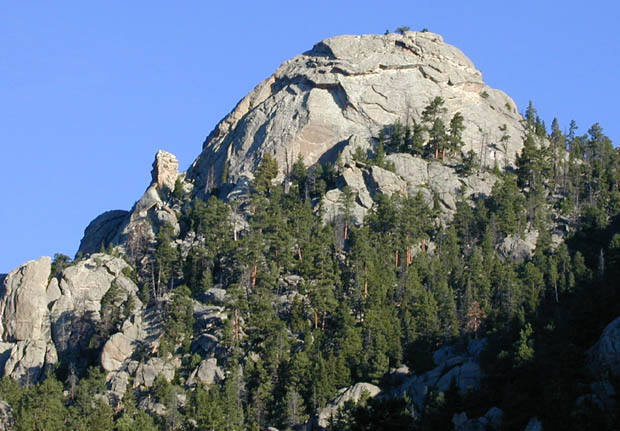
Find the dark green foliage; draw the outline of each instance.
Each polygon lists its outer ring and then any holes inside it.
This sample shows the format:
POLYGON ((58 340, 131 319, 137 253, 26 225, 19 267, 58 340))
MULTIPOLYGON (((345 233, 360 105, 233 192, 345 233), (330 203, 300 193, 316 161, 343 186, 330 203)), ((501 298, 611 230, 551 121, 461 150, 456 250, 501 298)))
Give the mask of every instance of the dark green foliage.
POLYGON ((178 287, 171 292, 171 300, 166 314, 164 335, 161 340, 159 350, 160 356, 165 358, 167 354, 174 352, 179 344, 183 353, 188 353, 191 341, 191 336, 193 332, 193 325, 194 321, 191 297, 191 292, 187 286, 182 285, 178 287))
POLYGON ((330 430, 339 431, 352 431, 403 430, 403 431, 416 429, 415 415, 406 399, 389 399, 380 400, 370 399, 357 406, 348 403, 339 413, 329 428, 330 430))
MULTIPOLYGON (((379 133, 377 151, 374 163, 389 170, 389 166, 383 166, 383 152, 390 153, 400 152, 431 159, 440 159, 445 162, 446 157, 461 157, 461 149, 464 144, 462 136, 465 128, 464 123, 464 118, 459 112, 455 113, 446 127, 447 119, 443 118, 446 111, 444 107, 444 100, 440 97, 436 97, 425 107, 420 123, 409 119, 404 126, 400 120, 383 128, 379 133)), ((369 161, 366 155, 358 154, 357 159, 361 161, 369 161)), ((468 161, 469 165, 473 164, 473 160, 468 161)), ((470 173, 469 167, 466 173, 470 173)))
POLYGON ((71 259, 70 257, 60 253, 55 253, 52 261, 51 272, 51 277, 59 277, 64 269, 71 264, 71 259))
POLYGON ((255 191, 260 194, 270 194, 273 186, 272 182, 278 174, 278 162, 269 154, 265 154, 255 174, 254 187, 255 191))
POLYGON ((185 193, 182 180, 180 178, 176 178, 174 189, 172 193, 173 198, 177 200, 178 201, 182 201, 183 197, 184 197, 185 193))
MULTIPOLYGON (((460 397, 456 390, 428 392, 425 406, 414 413, 408 399, 373 399, 343 408, 329 427, 334 430, 395 429, 429 430, 453 428, 452 415, 461 411, 478 418, 494 405, 504 410, 506 430, 522 430, 531 416, 540 417, 546 429, 618 428, 594 406, 574 402, 591 389, 583 354, 617 312, 620 302, 620 233, 619 154, 597 124, 578 137, 574 123, 565 136, 555 120, 549 135, 532 105, 525 114, 526 142, 514 172, 500 165, 490 196, 457 197, 453 219, 440 218, 440 194, 429 190, 429 197, 374 194, 374 207, 358 225, 352 216, 358 196, 343 185, 338 166, 327 164, 306 168, 301 157, 287 171, 286 183, 276 184, 278 165, 270 156, 263 157, 249 201, 241 203, 194 199, 190 204, 182 193, 173 193, 182 211, 180 234, 165 224, 143 254, 148 264, 129 275, 156 299, 149 305, 164 313, 164 333, 157 353, 163 358, 180 357, 184 363, 171 384, 161 375, 147 392, 129 390, 115 411, 100 400, 106 388, 103 371, 92 369, 84 377, 67 365, 57 371, 65 386, 52 375, 35 387, 21 388, 8 378, 0 380, 0 396, 14 408, 18 430, 77 430, 263 429, 271 425, 283 430, 313 418, 340 389, 361 381, 386 385, 390 368, 406 364, 417 374, 433 368, 432 353, 446 343, 464 347, 472 338, 488 338, 482 361, 486 377, 481 391, 460 397), (177 395, 185 394, 179 383, 204 359, 194 341, 205 329, 202 321, 194 322, 194 304, 213 298, 213 286, 223 289, 226 300, 212 299, 225 308, 226 322, 207 324, 222 339, 215 354, 227 377, 222 382, 188 391, 186 407, 178 406, 177 395), (539 233, 533 255, 517 261, 498 252, 507 237, 517 241, 534 229, 539 233), (334 223, 321 221, 320 197, 338 185, 343 193, 334 223), (166 406, 166 415, 157 419, 135 406, 145 396, 166 406), (566 241, 557 244, 551 230, 565 232, 566 241), (176 248, 177 238, 190 246, 176 248)), ((389 168, 387 153, 397 152, 452 161, 459 156, 463 175, 481 170, 475 152, 461 156, 463 119, 458 113, 448 123, 441 98, 435 98, 424 111, 421 122, 396 123, 381 132, 374 148, 356 155, 358 162, 389 168)), ((114 283, 103 299, 99 325, 90 345, 97 354, 104 340, 119 329, 132 307, 114 283)), ((55 276, 69 260, 56 257, 55 276)), ((507 142, 505 126, 497 145, 507 142)))
POLYGON ((173 287, 179 271, 179 252, 172 242, 175 235, 173 227, 169 223, 165 223, 160 229, 156 236, 155 256, 157 267, 157 273, 152 276, 156 277, 153 281, 154 290, 153 295, 157 297, 173 287))

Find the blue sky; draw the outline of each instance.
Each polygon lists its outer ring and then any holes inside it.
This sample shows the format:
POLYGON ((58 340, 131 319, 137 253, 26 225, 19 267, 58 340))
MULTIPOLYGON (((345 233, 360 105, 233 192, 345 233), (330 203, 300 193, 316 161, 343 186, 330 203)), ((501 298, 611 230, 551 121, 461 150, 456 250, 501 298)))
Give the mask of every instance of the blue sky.
POLYGON ((615 1, 408 1, 380 2, 350 1, 276 2, 164 2, 142 1, 120 2, 4 2, 0 16, 0 193, 0 273, 10 271, 22 262, 58 252, 74 255, 87 223, 104 210, 130 208, 148 185, 153 156, 160 147, 177 155, 184 171, 199 153, 205 136, 239 99, 287 59, 306 50, 321 39, 340 34, 382 33, 401 25, 437 32, 472 59, 489 85, 506 91, 523 111, 531 98, 547 125, 555 115, 564 127, 574 118, 583 134, 593 122, 599 122, 614 142, 620 142, 618 72, 620 68, 618 19, 620 8, 615 1))

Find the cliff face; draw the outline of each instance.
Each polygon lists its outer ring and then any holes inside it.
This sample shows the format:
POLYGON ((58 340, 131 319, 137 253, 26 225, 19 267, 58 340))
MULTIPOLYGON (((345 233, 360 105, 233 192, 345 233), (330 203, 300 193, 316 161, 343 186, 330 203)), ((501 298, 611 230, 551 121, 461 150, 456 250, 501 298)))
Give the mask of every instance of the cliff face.
MULTIPOLYGON (((463 116, 463 153, 473 150, 481 164, 492 167, 512 164, 522 145, 523 128, 515 103, 502 91, 490 88, 483 82, 481 73, 460 50, 444 42, 440 35, 428 32, 406 32, 405 34, 340 36, 322 41, 306 52, 282 64, 274 74, 256 87, 214 129, 207 138, 200 154, 182 179, 184 188, 201 197, 223 184, 221 197, 230 198, 244 195, 263 156, 269 153, 278 161, 280 180, 300 156, 308 166, 325 162, 342 161, 339 185, 328 192, 323 201, 326 220, 338 211, 342 186, 347 186, 357 195, 353 211, 356 220, 361 221, 379 193, 411 195, 421 191, 429 203, 437 196, 446 214, 455 210, 455 196, 488 195, 496 178, 486 172, 464 177, 456 174, 456 166, 402 154, 393 154, 388 157, 394 168, 392 173, 375 165, 371 168, 351 163, 355 149, 376 149, 376 138, 381 130, 399 121, 403 124, 421 123, 422 112, 435 97, 442 97, 445 111, 441 116, 446 126, 457 111, 463 116)), ((178 232, 178 222, 168 200, 179 176, 176 157, 160 150, 155 157, 150 185, 131 211, 109 211, 94 219, 86 230, 78 253, 88 254, 100 251, 102 245, 124 245, 137 236, 152 240, 162 223, 170 223, 178 232)))
POLYGON ((419 121, 423 110, 437 96, 444 98, 447 120, 458 111, 464 116, 464 152, 473 149, 485 165, 512 163, 522 144, 523 131, 515 104, 511 98, 501 91, 490 88, 482 81, 482 75, 460 50, 444 42, 440 35, 427 32, 406 32, 405 34, 341 36, 328 39, 316 44, 311 50, 283 63, 273 75, 261 83, 240 102, 231 113, 222 120, 206 139, 202 152, 188 171, 188 177, 199 189, 220 184, 224 180, 235 184, 244 176, 252 175, 264 154, 273 154, 278 162, 281 175, 301 155, 308 166, 320 161, 334 161, 346 146, 369 142, 382 128, 399 120, 404 124, 412 120, 419 121), (508 135, 508 140, 500 145, 500 137, 508 135), (505 124, 505 132, 498 130, 505 124))

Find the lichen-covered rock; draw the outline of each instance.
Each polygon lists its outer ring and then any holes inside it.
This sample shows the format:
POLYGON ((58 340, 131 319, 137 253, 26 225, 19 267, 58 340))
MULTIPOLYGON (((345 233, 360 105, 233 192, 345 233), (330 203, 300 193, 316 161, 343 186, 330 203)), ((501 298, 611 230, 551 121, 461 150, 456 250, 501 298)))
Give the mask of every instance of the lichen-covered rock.
POLYGON ((374 385, 367 383, 358 383, 350 387, 341 389, 337 397, 330 401, 325 408, 320 411, 318 419, 319 426, 324 427, 328 426, 330 418, 336 415, 338 410, 348 401, 355 403, 359 402, 363 396, 374 397, 380 392, 380 388, 374 385))
POLYGON ((342 36, 331 38, 318 43, 309 51, 285 62, 273 75, 261 83, 241 101, 216 127, 207 138, 202 152, 188 172, 188 178, 202 191, 209 182, 221 183, 225 169, 227 174, 224 182, 236 183, 256 169, 263 155, 272 154, 277 161, 282 174, 302 155, 307 166, 323 160, 335 161, 339 154, 346 153, 343 162, 350 161, 351 152, 348 148, 377 136, 380 129, 399 120, 404 123, 412 119, 419 120, 424 107, 436 96, 445 99, 446 121, 459 111, 465 119, 464 151, 474 149, 485 166, 511 164, 522 145, 522 128, 515 104, 507 95, 484 84, 481 74, 461 51, 443 41, 441 36, 428 32, 406 32, 405 34, 342 36), (507 124, 507 148, 498 149, 495 145, 503 133, 498 128, 507 124))

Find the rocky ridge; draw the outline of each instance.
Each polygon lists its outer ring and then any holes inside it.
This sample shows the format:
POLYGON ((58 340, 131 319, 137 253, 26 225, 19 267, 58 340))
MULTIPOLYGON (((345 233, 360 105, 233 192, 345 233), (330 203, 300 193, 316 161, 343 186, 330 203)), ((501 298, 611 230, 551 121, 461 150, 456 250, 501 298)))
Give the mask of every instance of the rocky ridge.
MULTIPOLYGON (((87 354, 104 310, 108 292, 115 291, 114 306, 125 307, 119 327, 103 338, 98 362, 107 374, 107 397, 111 404, 119 403, 130 386, 145 392, 160 374, 169 382, 178 380, 183 358, 155 358, 163 332, 162 309, 171 298, 165 296, 145 305, 138 298, 138 288, 131 276, 131 267, 124 259, 97 252, 105 247, 131 256, 133 247, 152 246, 161 226, 168 223, 177 234, 181 228, 179 212, 189 199, 219 187, 225 198, 234 199, 244 196, 262 156, 272 154, 279 163, 281 179, 300 154, 307 165, 339 160, 337 186, 327 191, 322 200, 325 221, 338 217, 345 185, 355 195, 353 218, 361 221, 380 195, 413 195, 420 192, 429 203, 436 200, 447 217, 455 211, 457 200, 489 195, 497 178, 488 169, 465 175, 457 171, 455 161, 426 160, 399 152, 385 156, 393 170, 354 159, 355 149, 371 150, 380 128, 397 120, 418 119, 425 105, 436 95, 445 99, 449 115, 460 111, 466 119, 465 150, 472 148, 486 165, 512 163, 521 146, 522 126, 513 101, 502 92, 485 86, 480 73, 460 51, 444 42, 437 34, 408 32, 403 35, 336 37, 317 44, 313 49, 284 63, 274 75, 259 85, 214 129, 187 175, 179 172, 176 156, 161 150, 155 155, 150 186, 130 211, 109 211, 94 219, 87 227, 78 254, 84 257, 58 273, 52 273, 50 257, 27 263, 0 278, 0 371, 27 385, 41 380, 47 367, 61 362, 79 365, 80 358, 87 354), (498 146, 499 127, 506 123, 510 139, 503 149, 498 146), (173 199, 173 193, 180 184, 185 202, 173 199)), ((317 418, 322 427, 345 401, 357 402, 364 392, 371 396, 408 397, 417 410, 423 410, 425 398, 431 390, 446 391, 454 385, 462 396, 478 388, 484 376, 479 359, 485 340, 475 340, 464 351, 448 345, 434 353, 435 369, 417 375, 404 367, 398 370, 398 384, 386 392, 366 382, 342 389, 317 418)), ((219 339, 228 316, 225 306, 232 299, 220 283, 193 302, 195 323, 192 353, 200 357, 181 383, 188 388, 212 385, 226 379, 220 360, 219 339)), ((606 407, 616 398, 609 380, 618 369, 618 321, 612 322, 588 354, 594 379, 591 393, 581 400, 606 407)), ((535 247, 537 232, 528 231, 526 237, 507 237, 499 248, 504 257, 530 258, 535 247)), ((495 429, 501 425, 502 413, 493 407, 484 416, 469 419, 464 412, 453 418, 455 429, 495 429)), ((194 243, 209 246, 201 239, 190 235, 174 244, 184 253, 194 243)), ((283 308, 289 307, 298 293, 293 289, 277 298, 283 308)), ((165 406, 143 399, 140 406, 161 414, 165 406)), ((12 413, 0 404, 0 420, 11 420, 12 413)), ((287 287, 299 284, 286 274, 284 283, 287 287)), ((527 429, 540 429, 540 422, 533 418, 527 429)), ((234 215, 243 227, 243 213, 234 215)))
POLYGON ((171 224, 177 233, 179 228, 176 214, 168 203, 171 193, 174 189, 176 181, 179 176, 177 158, 172 154, 161 150, 156 153, 151 173, 152 180, 142 197, 138 200, 130 211, 117 210, 105 212, 94 219, 86 228, 77 255, 86 255, 97 252, 108 246, 125 246, 130 242, 136 247, 140 247, 142 243, 147 243, 154 239, 159 227, 165 223, 171 224))

